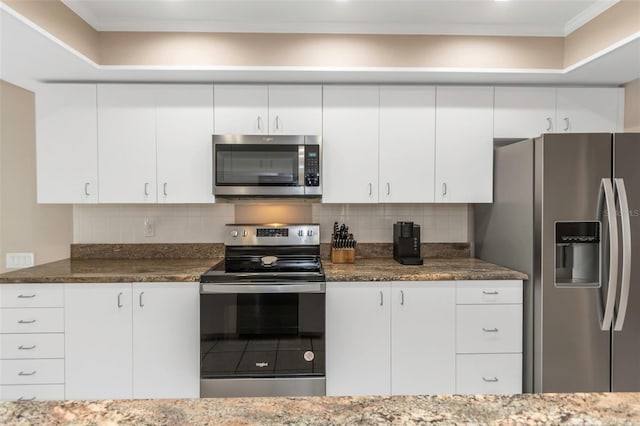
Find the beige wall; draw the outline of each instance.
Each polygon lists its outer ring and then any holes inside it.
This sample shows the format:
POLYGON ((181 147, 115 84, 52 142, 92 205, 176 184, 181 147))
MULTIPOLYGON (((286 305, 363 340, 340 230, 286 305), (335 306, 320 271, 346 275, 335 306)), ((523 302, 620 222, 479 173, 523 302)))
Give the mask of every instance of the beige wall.
POLYGON ((625 95, 624 126, 624 130, 628 132, 640 132, 640 78, 630 82, 625 85, 625 95))
POLYGON ((35 98, 33 93, 0 80, 0 242, 0 271, 6 271, 5 258, 6 252, 34 252, 36 265, 68 257, 69 253, 69 245, 72 241, 73 218, 71 206, 47 205, 37 205, 36 200, 35 126, 35 98))
POLYGON ((346 223, 359 242, 392 242, 392 224, 397 221, 412 221, 421 225, 422 242, 468 242, 472 236, 469 230, 469 206, 465 204, 364 204, 360 205, 346 204, 316 204, 242 203, 234 204, 151 206, 131 205, 74 205, 74 243, 167 243, 224 242, 224 224, 231 223, 312 222, 321 224, 321 242, 329 242, 333 222, 346 223), (155 236, 143 237, 145 216, 155 223, 155 236))

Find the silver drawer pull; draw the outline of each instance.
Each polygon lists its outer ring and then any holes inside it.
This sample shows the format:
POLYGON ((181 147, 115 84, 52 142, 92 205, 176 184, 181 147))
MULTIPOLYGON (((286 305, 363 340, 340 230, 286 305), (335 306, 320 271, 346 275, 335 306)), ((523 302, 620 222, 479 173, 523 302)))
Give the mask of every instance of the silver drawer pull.
POLYGON ((500 293, 497 291, 482 291, 483 294, 488 295, 497 295, 500 293))
POLYGON ((27 372, 21 371, 17 374, 20 376, 32 376, 36 374, 37 372, 38 371, 34 370, 30 372, 27 372))
POLYGON ((36 322, 36 320, 34 319, 32 320, 19 320, 18 323, 21 324, 31 324, 36 322))
POLYGON ((36 294, 27 295, 21 294, 16 297, 21 298, 32 298, 36 297, 36 294))
POLYGON ((483 381, 488 382, 497 382, 500 380, 496 377, 491 378, 493 379, 488 379, 483 376, 483 378, 482 376, 483 381))
POLYGON ((17 348, 20 350, 31 350, 36 348, 36 345, 29 346, 25 346, 21 345, 17 348))
POLYGON ((37 398, 34 396, 30 398, 20 397, 17 400, 17 402, 26 402, 33 401, 37 398))
POLYGON ((484 332, 493 333, 500 331, 497 329, 499 328, 487 329, 483 327, 482 329, 484 332))

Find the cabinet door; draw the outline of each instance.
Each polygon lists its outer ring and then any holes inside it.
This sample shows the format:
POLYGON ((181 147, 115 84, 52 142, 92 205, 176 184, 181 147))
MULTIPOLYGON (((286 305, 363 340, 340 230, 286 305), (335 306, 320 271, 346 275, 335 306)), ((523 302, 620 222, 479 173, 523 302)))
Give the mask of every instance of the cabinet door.
POLYGON ((157 169, 158 183, 157 193, 158 201, 164 203, 204 203, 213 202, 212 169, 213 100, 213 85, 167 85, 158 87, 156 97, 157 121, 157 169))
POLYGON ((99 197, 101 203, 135 203, 156 202, 156 134, 155 85, 109 85, 99 84, 98 89, 98 130, 99 174, 99 197))
POLYGON ((269 132, 273 134, 294 135, 322 135, 322 86, 318 85, 270 85, 269 90, 269 132))
POLYGON ((581 133, 592 132, 614 132, 623 130, 624 89, 618 88, 558 88, 557 105, 557 132, 581 133))
POLYGON ((378 154, 379 88, 370 86, 324 86, 323 99, 323 203, 369 203, 378 201, 378 154))
POLYGON ((133 398, 198 398, 200 366, 199 353, 199 283, 133 283, 133 398))
POLYGON ((492 183, 493 169, 493 87, 438 87, 436 99, 436 202, 454 203, 461 202, 491 202, 493 187, 492 183))
POLYGON ((264 85, 214 85, 215 134, 267 134, 269 122, 268 113, 268 86, 264 85))
POLYGON ((48 84, 40 86, 36 92, 36 148, 37 170, 37 194, 39 203, 98 203, 98 159, 96 103, 96 84, 66 84, 54 85, 48 84))
POLYGON ((327 395, 388 395, 390 391, 390 310, 391 306, 389 283, 351 283, 331 282, 327 284, 326 297, 326 387, 327 395))
POLYGON ((558 126, 555 122, 556 88, 530 87, 495 87, 494 127, 494 138, 523 139, 536 137, 543 133, 558 132, 558 126))
POLYGON ((434 202, 435 130, 435 88, 422 86, 416 87, 408 86, 380 87, 380 107, 379 202, 434 202))
POLYGON ((445 282, 392 282, 391 379, 391 393, 395 395, 436 394, 455 394, 456 351, 455 346, 455 281, 445 282))
POLYGON ((131 284, 65 284, 65 399, 127 399, 132 397, 132 327, 131 284))

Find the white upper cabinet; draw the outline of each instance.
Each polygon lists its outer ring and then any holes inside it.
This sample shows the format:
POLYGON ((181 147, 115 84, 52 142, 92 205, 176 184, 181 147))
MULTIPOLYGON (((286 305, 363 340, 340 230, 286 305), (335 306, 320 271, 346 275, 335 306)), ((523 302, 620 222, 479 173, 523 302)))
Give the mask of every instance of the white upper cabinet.
POLYGON ((380 86, 379 139, 379 202, 392 202, 421 203, 434 201, 435 110, 435 88, 428 86, 380 86))
POLYGON ((214 85, 215 124, 214 128, 216 134, 237 134, 254 135, 267 134, 269 125, 268 110, 268 86, 264 85, 214 85))
POLYGON ((541 87, 495 87, 494 125, 494 138, 523 139, 536 137, 544 133, 558 132, 559 128, 555 120, 556 98, 556 89, 541 87))
POLYGON ((494 87, 462 86, 437 87, 436 104, 436 151, 435 196, 436 202, 455 203, 492 202, 493 152, 493 111, 494 87))
POLYGON ((37 187, 38 203, 96 203, 98 199, 98 170, 96 100, 96 84, 70 84, 58 85, 48 84, 40 86, 36 92, 36 146, 37 168, 37 187))
POLYGON ((214 201, 212 190, 212 145, 213 123, 213 85, 164 85, 157 87, 156 97, 157 125, 157 201, 163 203, 209 203, 214 201))
POLYGON ((252 135, 271 134, 294 135, 320 135, 322 128, 322 86, 318 85, 215 85, 215 134, 239 134, 252 135))
POLYGON ((620 88, 557 88, 557 95, 557 133, 565 132, 574 133, 597 132, 615 132, 623 130, 624 107, 624 89, 620 88))
POLYGON ((322 135, 322 86, 318 85, 270 85, 269 90, 269 130, 271 134, 294 135, 322 135))
POLYGON ((155 85, 116 84, 112 85, 98 84, 98 121, 99 199, 101 203, 143 203, 156 202, 156 134, 155 85))
POLYGON ((323 167, 325 171, 323 179, 323 203, 378 203, 378 162, 379 114, 379 88, 371 86, 324 86, 323 94, 323 167))

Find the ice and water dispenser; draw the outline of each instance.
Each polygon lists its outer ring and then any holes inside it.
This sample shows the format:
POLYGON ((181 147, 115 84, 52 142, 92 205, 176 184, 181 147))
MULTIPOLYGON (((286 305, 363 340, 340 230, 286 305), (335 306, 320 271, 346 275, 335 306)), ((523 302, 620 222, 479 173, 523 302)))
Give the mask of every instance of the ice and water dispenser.
POLYGON ((582 222, 555 222, 555 287, 600 287, 600 252, 601 248, 600 227, 600 221, 588 221, 582 222))

